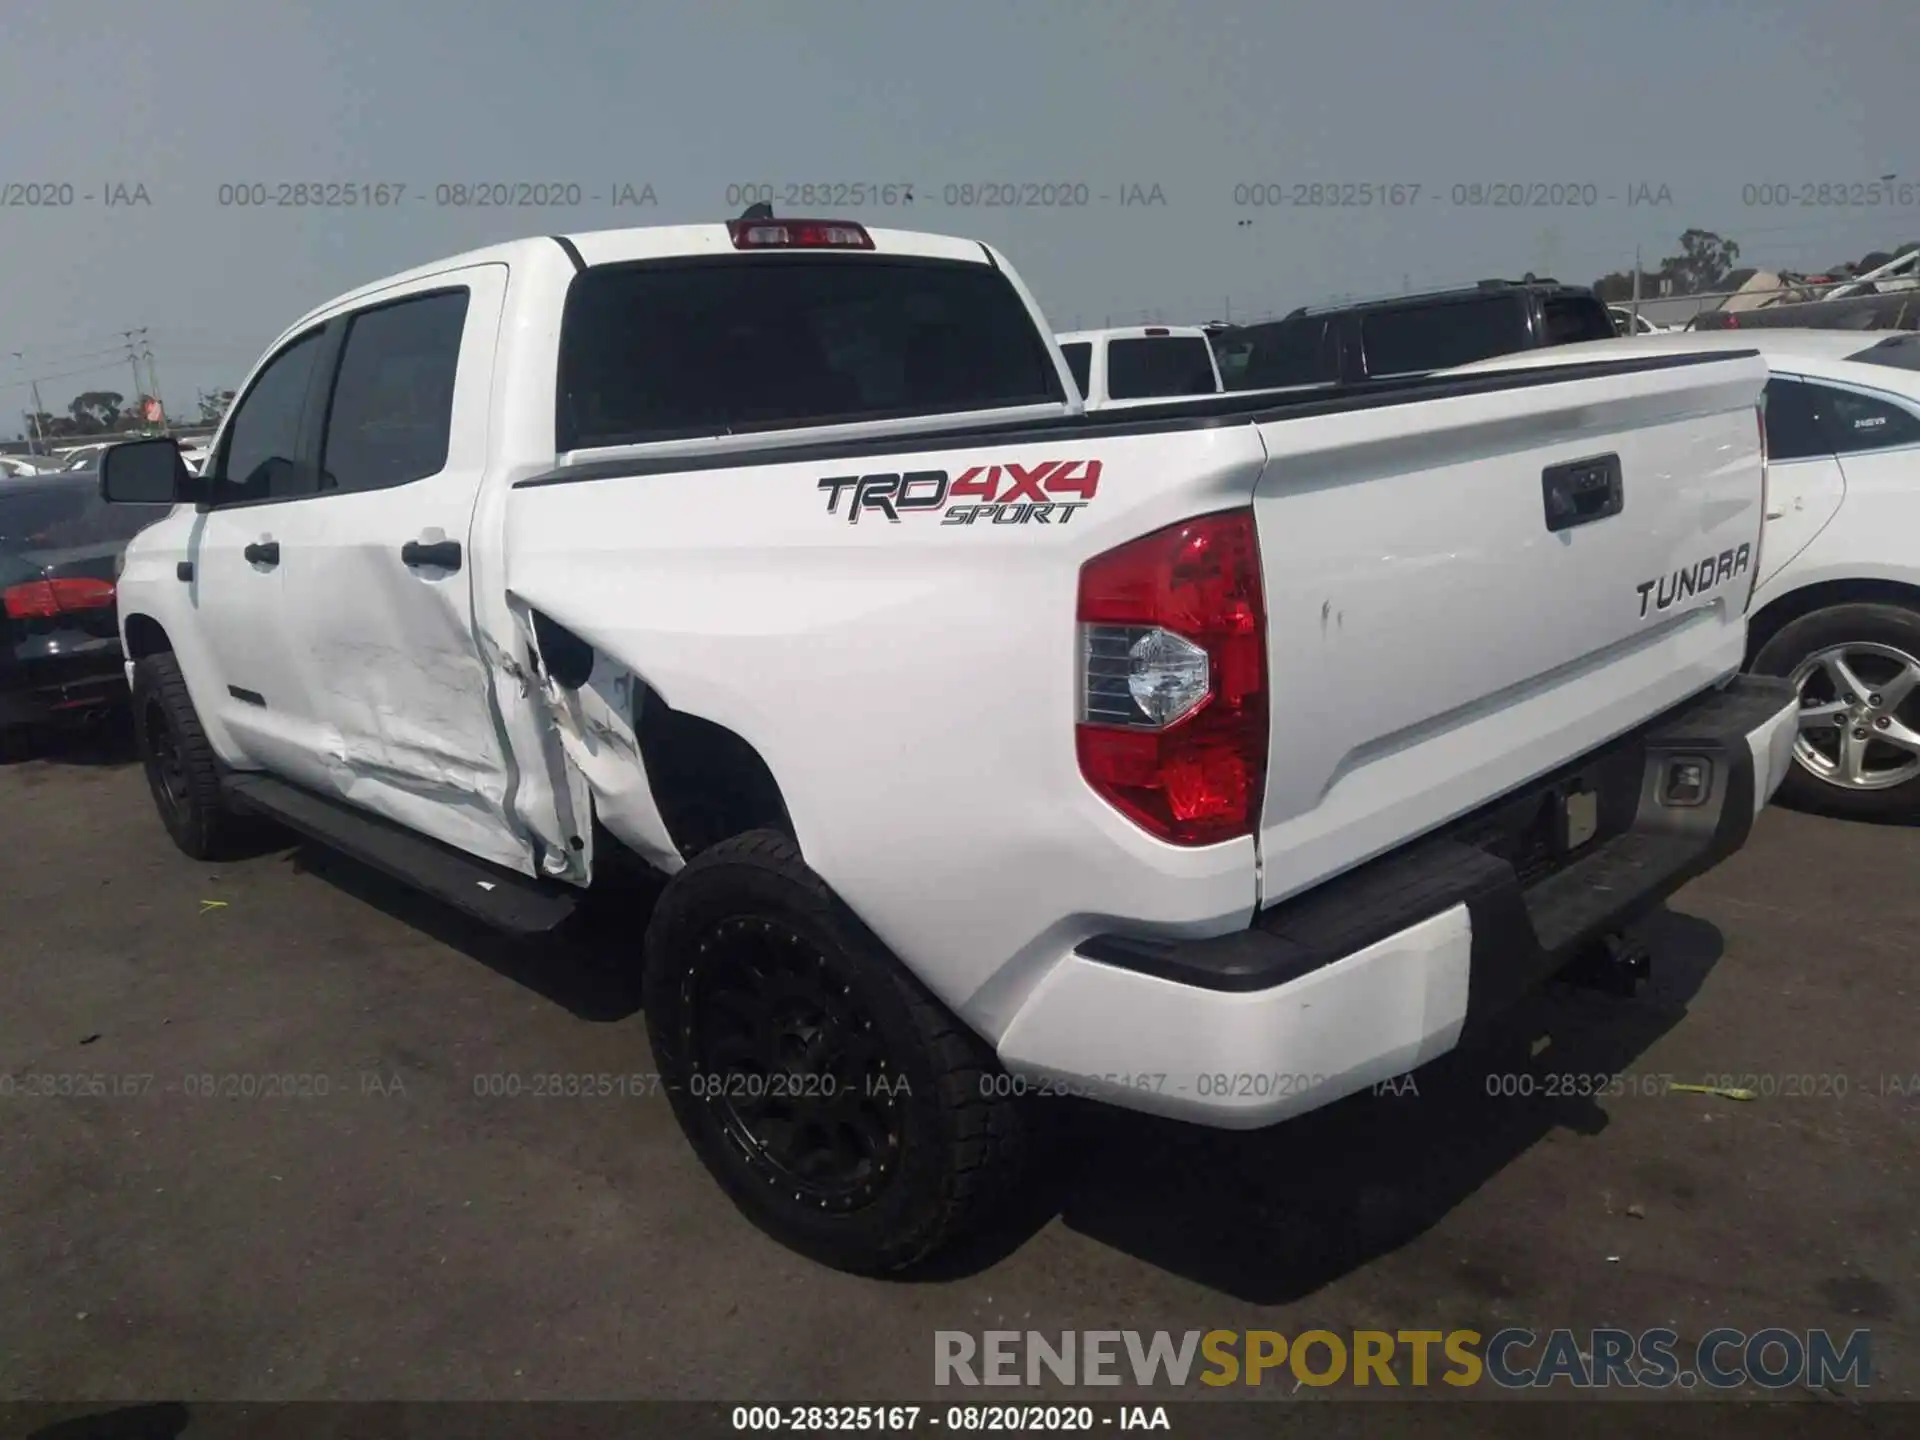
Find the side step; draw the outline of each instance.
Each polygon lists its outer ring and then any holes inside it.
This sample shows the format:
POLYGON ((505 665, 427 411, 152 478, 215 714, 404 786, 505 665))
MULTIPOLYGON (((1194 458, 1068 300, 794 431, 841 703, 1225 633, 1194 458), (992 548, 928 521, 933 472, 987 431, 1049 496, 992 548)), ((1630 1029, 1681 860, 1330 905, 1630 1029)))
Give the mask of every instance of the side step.
POLYGON ((415 833, 395 823, 266 775, 251 772, 227 774, 222 783, 227 802, 237 811, 261 815, 404 882, 506 932, 530 937, 551 932, 575 911, 584 893, 576 887, 541 880, 500 867, 415 833))

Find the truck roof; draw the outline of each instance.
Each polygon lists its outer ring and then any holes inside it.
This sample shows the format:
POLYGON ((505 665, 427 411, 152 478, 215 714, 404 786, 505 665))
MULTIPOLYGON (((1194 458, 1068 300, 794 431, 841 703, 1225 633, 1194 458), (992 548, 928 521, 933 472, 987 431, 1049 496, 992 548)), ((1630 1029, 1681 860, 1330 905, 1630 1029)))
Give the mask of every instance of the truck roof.
MULTIPOLYGON (((734 248, 726 222, 666 226, 629 227, 522 238, 452 255, 374 280, 311 308, 283 332, 282 339, 310 325, 320 315, 375 295, 386 289, 456 269, 491 263, 512 264, 557 251, 561 241, 569 243, 587 265, 712 255, 751 256, 734 248)), ((873 242, 873 250, 853 253, 947 260, 999 266, 1001 258, 982 242, 933 233, 862 226, 873 242)), ((822 217, 779 217, 796 220, 822 217)))

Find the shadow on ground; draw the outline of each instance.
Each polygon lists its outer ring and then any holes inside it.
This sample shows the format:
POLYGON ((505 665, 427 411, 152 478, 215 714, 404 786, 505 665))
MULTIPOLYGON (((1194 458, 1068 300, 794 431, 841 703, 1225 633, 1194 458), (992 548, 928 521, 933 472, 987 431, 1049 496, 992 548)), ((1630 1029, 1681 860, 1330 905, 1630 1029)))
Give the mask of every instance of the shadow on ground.
POLYGON ((131 716, 125 710, 116 710, 82 722, 9 733, 0 738, 0 764, 17 764, 37 760, 57 765, 91 767, 113 767, 137 763, 131 716))
MULTIPOLYGON (((1364 1093, 1266 1131, 1227 1133, 1064 1100, 1036 1103, 1043 1171, 1030 1197, 998 1228, 913 1274, 915 1281, 941 1281, 979 1272, 1014 1253, 1051 1219, 1144 1261, 1253 1303, 1275 1304, 1303 1297, 1418 1237, 1554 1128, 1595 1135, 1607 1126, 1606 1098, 1546 1093, 1541 1079, 1530 1096, 1501 1092, 1495 1076, 1608 1076, 1635 1072, 1637 1058, 1679 1022, 1724 948, 1719 930, 1703 920, 1662 909, 1640 927, 1652 953, 1652 979, 1629 1001, 1557 984, 1522 1003, 1489 1041, 1426 1066, 1396 1093, 1364 1093), (1551 1049, 1535 1061, 1528 1043, 1551 1034, 1551 1049)), ((636 880, 633 890, 590 905, 550 939, 509 939, 402 884, 321 847, 301 845, 289 861, 590 1022, 622 1020, 640 1010, 639 946, 656 888, 636 880)), ((1466 1276, 1492 1299, 1504 1293, 1499 1275, 1466 1276)))
POLYGON ((135 1405, 74 1416, 41 1426, 28 1434, 25 1440, 175 1440, 185 1432, 191 1418, 187 1406, 174 1402, 135 1405))
POLYGON ((297 873, 308 873, 542 996, 583 1020, 604 1024, 624 1019, 640 1011, 640 945, 658 886, 639 878, 625 879, 611 892, 597 888, 567 925, 546 939, 522 940, 507 936, 404 884, 322 846, 302 842, 288 856, 297 873))

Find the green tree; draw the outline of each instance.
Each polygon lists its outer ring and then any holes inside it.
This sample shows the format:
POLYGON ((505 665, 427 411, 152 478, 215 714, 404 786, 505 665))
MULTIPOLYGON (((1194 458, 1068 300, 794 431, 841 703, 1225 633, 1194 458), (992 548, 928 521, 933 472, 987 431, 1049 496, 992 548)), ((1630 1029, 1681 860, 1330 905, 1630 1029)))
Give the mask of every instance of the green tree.
POLYGON ((69 404, 68 409, 80 433, 93 434, 110 432, 118 428, 124 396, 120 393, 95 391, 78 394, 69 404))
POLYGON ((1703 229, 1689 228, 1680 236, 1680 254, 1662 259, 1659 272, 1673 278, 1675 290, 1681 294, 1710 292, 1723 282, 1739 258, 1741 248, 1735 243, 1703 229))

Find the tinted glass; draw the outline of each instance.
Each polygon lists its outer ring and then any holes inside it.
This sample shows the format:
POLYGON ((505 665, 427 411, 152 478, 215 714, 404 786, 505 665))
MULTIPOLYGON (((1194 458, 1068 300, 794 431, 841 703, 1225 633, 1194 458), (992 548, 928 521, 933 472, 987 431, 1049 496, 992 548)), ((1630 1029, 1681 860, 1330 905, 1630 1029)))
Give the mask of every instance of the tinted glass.
POLYGON ((224 459, 212 498, 216 504, 267 499, 303 493, 306 489, 296 463, 299 425, 320 344, 320 332, 316 331, 294 342, 269 363, 237 408, 224 445, 224 459))
POLYGON ((1238 352, 1233 388, 1257 389, 1329 382, 1338 379, 1338 358, 1331 323, 1324 317, 1306 317, 1254 327, 1236 333, 1226 340, 1223 347, 1238 352))
POLYGON ((449 447, 455 380, 470 292, 460 290, 415 298, 354 315, 348 330, 328 411, 321 463, 321 489, 353 491, 387 488, 434 475, 445 467, 449 447))
POLYGON ((50 485, 26 480, 0 489, 0 553, 55 551, 121 544, 171 511, 168 505, 108 505, 99 496, 96 482, 90 475, 86 479, 50 485))
POLYGON ((1920 443, 1920 422, 1911 413, 1892 402, 1848 391, 1823 388, 1818 398, 1818 407, 1834 449, 1843 454, 1920 443))
MULTIPOLYGON (((1364 313, 1359 324, 1367 374, 1376 376, 1444 369, 1529 348, 1521 300, 1517 293, 1364 313)), ((1609 323, 1601 334, 1614 334, 1609 323)))
POLYGON ((1107 342, 1107 395, 1113 399, 1136 399, 1213 393, 1217 389, 1210 345, 1204 337, 1168 337, 1112 339, 1107 342))
POLYGON ((1545 345, 1556 345, 1616 337, 1618 331, 1605 306, 1594 297, 1579 295, 1543 297, 1541 308, 1545 345))
POLYGON ((1063 357, 1083 398, 1089 394, 1090 380, 1091 344, 1087 342, 1075 342, 1061 347, 1063 357))
POLYGON ((573 280, 563 317, 556 440, 559 450, 766 429, 1065 402, 1050 349, 1005 275, 986 264, 820 255, 744 257, 717 261, 598 267, 573 280))
POLYGON ((1798 382, 1775 378, 1769 380, 1763 392, 1764 417, 1769 461, 1788 461, 1833 453, 1823 428, 1811 388, 1798 382))
POLYGON ((1909 370, 1920 370, 1920 335, 1909 333, 1889 338, 1847 357, 1850 361, 1874 364, 1909 370))

